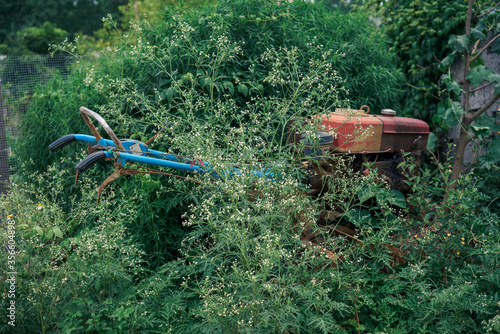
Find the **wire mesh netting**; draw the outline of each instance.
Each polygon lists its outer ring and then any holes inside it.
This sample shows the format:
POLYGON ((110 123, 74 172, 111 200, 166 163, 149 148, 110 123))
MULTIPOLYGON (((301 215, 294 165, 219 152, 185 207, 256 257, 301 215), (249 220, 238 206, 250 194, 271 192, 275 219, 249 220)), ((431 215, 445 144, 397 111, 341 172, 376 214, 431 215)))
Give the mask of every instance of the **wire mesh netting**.
POLYGON ((0 59, 0 174, 0 193, 5 193, 8 188, 9 176, 15 173, 15 167, 13 163, 14 158, 14 153, 13 149, 15 142, 20 136, 20 123, 23 115, 26 111, 36 86, 47 82, 57 70, 64 76, 69 73, 71 57, 67 55, 38 55, 34 56, 1 56, 0 59))

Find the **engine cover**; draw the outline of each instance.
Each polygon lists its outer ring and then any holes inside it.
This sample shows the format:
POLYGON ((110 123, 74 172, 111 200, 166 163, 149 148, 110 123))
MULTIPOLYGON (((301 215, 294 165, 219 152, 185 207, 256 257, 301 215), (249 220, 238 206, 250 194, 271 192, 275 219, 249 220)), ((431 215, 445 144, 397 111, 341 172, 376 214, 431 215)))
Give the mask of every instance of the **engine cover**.
POLYGON ((413 151, 412 146, 415 141, 421 137, 422 143, 422 147, 426 147, 429 131, 429 125, 423 121, 410 118, 393 116, 394 112, 386 112, 386 115, 380 115, 368 114, 370 108, 366 107, 368 111, 351 109, 337 109, 330 114, 313 117, 313 119, 321 118, 321 123, 324 127, 323 131, 330 133, 334 137, 329 149, 333 153, 349 153, 353 154, 362 153, 377 153, 388 152, 413 151))

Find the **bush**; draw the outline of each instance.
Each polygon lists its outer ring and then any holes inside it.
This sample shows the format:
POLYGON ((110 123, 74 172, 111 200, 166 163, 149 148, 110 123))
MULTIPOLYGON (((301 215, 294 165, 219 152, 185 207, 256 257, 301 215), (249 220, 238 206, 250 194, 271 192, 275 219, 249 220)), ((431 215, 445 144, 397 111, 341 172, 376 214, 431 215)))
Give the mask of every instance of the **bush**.
MULTIPOLYGON (((284 145, 284 126, 292 117, 324 112, 349 103, 359 105, 367 103, 378 108, 389 105, 395 100, 399 75, 384 47, 383 40, 362 16, 328 12, 318 5, 298 3, 284 4, 234 1, 215 8, 208 8, 182 15, 170 9, 166 14, 165 24, 150 26, 146 23, 123 37, 123 46, 108 49, 95 63, 82 62, 77 64, 66 81, 58 77, 36 92, 23 126, 23 139, 15 150, 20 162, 36 157, 35 163, 26 169, 28 175, 58 161, 60 154, 47 152, 48 145, 64 133, 88 133, 76 112, 83 105, 100 112, 121 138, 129 137, 144 141, 167 123, 174 123, 174 129, 156 143, 156 148, 216 162, 222 154, 235 160, 247 158, 268 157, 284 145), (252 130, 247 141, 261 146, 260 152, 245 152, 243 147, 228 148, 224 140, 218 140, 219 134, 226 130, 230 122, 243 123, 253 118, 266 123, 265 131, 252 130), (228 113, 240 116, 234 121, 227 117, 228 113), (375 84, 380 79, 383 85, 375 84)), ((180 198, 173 191, 155 193, 133 182, 132 187, 140 186, 154 209, 163 208, 155 215, 146 205, 135 226, 151 226, 151 234, 137 233, 152 255, 151 262, 153 267, 175 257, 175 251, 165 258, 165 245, 173 244, 165 231, 176 231, 173 235, 181 233, 174 223, 180 215, 176 208, 180 198)), ((76 190, 68 181, 61 198, 76 190)), ((72 148, 65 148, 62 154, 73 155, 72 148)), ((67 44, 65 50, 74 51, 73 46, 67 44)), ((66 163, 59 168, 74 168, 66 163)), ((106 172, 99 167, 100 178, 106 172)), ((231 132, 235 138, 240 134, 231 132)))
MULTIPOLYGON (((153 126, 168 122, 154 117, 159 111, 181 116, 185 107, 181 90, 188 87, 201 96, 209 94, 211 103, 193 111, 197 117, 207 117, 210 108, 218 101, 233 101, 239 109, 256 97, 293 99, 288 115, 294 114, 296 104, 307 103, 312 107, 332 108, 349 103, 355 108, 367 103, 374 111, 393 105, 397 99, 401 76, 395 67, 390 54, 386 52, 383 36, 377 34, 363 15, 355 14, 348 15, 324 10, 321 6, 299 2, 294 4, 276 4, 272 2, 232 1, 214 8, 210 7, 180 16, 171 8, 166 14, 165 24, 154 26, 135 26, 135 31, 123 37, 125 45, 104 53, 95 64, 82 63, 65 82, 56 80, 38 94, 25 121, 24 130, 28 137, 17 150, 22 162, 33 156, 33 151, 44 151, 49 143, 62 134, 82 130, 80 122, 74 122, 79 106, 83 105, 102 112, 115 128, 120 136, 149 135, 154 131, 153 126), (331 83, 337 87, 342 79, 342 88, 331 92, 317 85, 315 90, 301 90, 298 96, 296 90, 304 84, 318 84, 303 77, 309 70, 311 60, 328 67, 331 83), (268 74, 282 64, 275 63, 279 56, 288 57, 286 61, 296 63, 295 73, 290 72, 292 63, 283 64, 283 72, 272 77, 268 74)), ((54 155, 43 156, 34 167, 39 170, 45 168, 54 155)))
MULTIPOLYGON (((82 63, 65 82, 58 78, 37 92, 25 121, 25 139, 18 148, 22 160, 34 159, 19 176, 28 182, 3 199, 2 211, 20 222, 16 239, 20 249, 33 250, 16 258, 19 281, 19 324, 28 331, 95 332, 249 333, 476 332, 497 327, 498 293, 498 237, 497 216, 487 210, 478 215, 472 214, 478 194, 469 178, 443 201, 441 176, 426 172, 411 179, 415 195, 406 202, 372 173, 366 176, 354 172, 343 157, 332 157, 340 177, 328 180, 331 191, 320 197, 305 196, 303 180, 306 176, 300 160, 286 144, 286 123, 296 118, 325 113, 337 106, 366 103, 385 107, 395 96, 391 86, 397 82, 392 70, 381 43, 362 16, 326 12, 314 3, 233 2, 181 16, 168 10, 164 26, 135 26, 135 33, 123 37, 131 43, 108 51, 94 64, 82 63), (71 148, 41 156, 50 142, 66 133, 83 132, 83 121, 74 121, 80 104, 100 112, 120 136, 145 140, 157 129, 173 123, 152 145, 162 150, 207 161, 220 178, 196 172, 188 180, 142 175, 120 180, 104 192, 102 205, 93 205, 98 181, 111 172, 103 164, 87 172, 79 188, 73 187, 70 169, 85 153, 71 148), (374 52, 361 52, 352 46, 362 44, 374 52), (271 178, 258 177, 254 171, 273 173, 271 178), (32 284, 43 286, 47 294, 32 289, 32 284), (29 271, 34 258, 40 271, 29 271), (236 166, 241 170, 231 176, 226 172, 236 166), (385 94, 369 95, 371 88, 385 94), (436 201, 426 201, 435 190, 436 201), (358 73, 365 65, 374 70, 358 73), (325 35, 325 27, 336 34, 325 35)), ((310 123, 301 130, 315 134, 319 125, 310 123)), ((416 167, 409 162, 404 166, 409 172, 416 167)))
MULTIPOLYGON (((33 175, 30 183, 14 185, 11 194, 0 199, 2 215, 15 225, 16 254, 16 329, 28 332, 58 330, 64 333, 105 331, 109 333, 166 331, 175 333, 264 332, 330 333, 385 332, 410 333, 472 333, 493 332, 498 329, 499 293, 498 267, 499 239, 498 216, 475 204, 481 199, 473 179, 460 178, 460 184, 440 205, 445 189, 441 178, 449 178, 449 172, 434 174, 428 169, 410 179, 414 186, 405 211, 387 205, 383 184, 377 185, 374 172, 365 177, 343 168, 346 174, 355 175, 350 179, 331 179, 329 187, 340 189, 317 199, 304 196, 295 178, 271 181, 247 173, 226 182, 208 182, 189 190, 193 199, 184 216, 184 224, 188 230, 184 234, 178 259, 169 261, 154 272, 148 270, 141 244, 133 241, 138 232, 130 228, 141 210, 142 189, 117 189, 107 194, 99 206, 94 206, 96 180, 82 179, 82 195, 68 197, 72 211, 64 213, 57 196, 70 173, 52 167, 44 174, 33 175), (336 216, 325 225, 317 222, 324 207, 336 205, 336 216), (347 221, 355 222, 358 234, 354 237, 335 233, 348 225, 347 221), (303 230, 316 236, 310 240, 304 238, 303 230), (371 189, 374 197, 370 204, 366 189, 371 189)), ((7 289, 2 294, 2 316, 6 317, 7 289)), ((8 272, 7 253, 2 253, 3 272, 8 272)), ((7 333, 11 327, 4 323, 2 330, 7 333)), ((6 244, 6 234, 3 230, 1 243, 6 244)), ((408 170, 415 167, 409 162, 403 167, 408 170)), ((186 194, 180 182, 175 188, 186 194)))

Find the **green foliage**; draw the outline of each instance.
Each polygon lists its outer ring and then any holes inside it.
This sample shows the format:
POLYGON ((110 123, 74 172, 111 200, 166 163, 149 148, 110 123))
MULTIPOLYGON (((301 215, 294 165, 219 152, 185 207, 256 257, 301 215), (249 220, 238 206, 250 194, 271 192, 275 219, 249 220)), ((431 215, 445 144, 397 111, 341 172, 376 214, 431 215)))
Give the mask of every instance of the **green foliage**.
MULTIPOLYGON (((99 207, 94 206, 94 196, 87 196, 79 199, 79 206, 69 213, 63 211, 59 204, 66 202, 57 198, 57 193, 63 192, 62 182, 70 172, 51 169, 45 174, 36 174, 31 176, 29 183, 12 184, 9 196, 0 198, 0 211, 14 226, 14 236, 16 251, 14 270, 7 268, 7 253, 2 252, 2 273, 16 271, 16 329, 25 332, 50 332, 58 322, 70 322, 65 317, 65 311, 78 312, 86 321, 107 307, 105 300, 114 300, 116 308, 123 295, 135 280, 143 276, 142 253, 132 242, 124 227, 127 222, 127 217, 133 217, 133 207, 128 210, 123 207, 117 208, 116 203, 110 198, 99 207)), ((6 309, 7 291, 2 290, 2 310, 6 309)), ((3 322, 2 332, 8 332, 14 328, 3 322)), ((1 243, 6 243, 7 234, 2 226, 1 243)), ((111 313, 106 313, 108 322, 115 326, 111 313)), ((93 188, 96 184, 87 182, 83 188, 93 188)), ((75 203, 75 197, 67 197, 65 200, 75 203)), ((8 316, 2 311, 2 316, 8 316)), ((105 325, 102 321, 99 326, 105 325)))
MULTIPOLYGON (((479 160, 478 167, 473 170, 474 176, 478 181, 478 187, 482 192, 485 195, 480 204, 493 212, 500 212, 500 168, 497 163, 495 164, 492 158, 493 154, 482 156, 479 160)), ((498 144, 498 141, 493 142, 498 144)), ((496 149, 498 150, 498 145, 496 149)))
POLYGON ((46 54, 49 52, 49 48, 50 44, 58 44, 62 42, 67 35, 67 33, 65 30, 57 28, 56 25, 49 22, 45 22, 41 27, 29 27, 17 32, 17 37, 21 45, 31 52, 37 54, 46 54))
MULTIPOLYGON (((500 75, 487 68, 482 58, 482 54, 492 46, 496 40, 500 40, 500 27, 497 23, 500 16, 500 10, 494 6, 487 9, 473 21, 471 16, 466 20, 465 35, 451 35, 449 39, 450 52, 441 63, 439 69, 446 73, 442 78, 446 88, 442 93, 445 100, 438 104, 438 111, 433 120, 446 130, 460 124, 460 134, 458 140, 453 169, 453 179, 456 179, 462 170, 464 152, 469 142, 474 142, 477 151, 481 150, 490 155, 489 160, 496 162, 500 162, 500 138, 495 134, 499 133, 500 127, 496 120, 496 113, 489 117, 487 111, 490 106, 500 98, 500 75), (478 110, 472 110, 470 100, 476 91, 492 85, 491 95, 478 110), (463 58, 463 64, 459 74, 451 66, 451 59, 463 58), (486 40, 488 34, 492 34, 491 41, 482 47, 478 48, 480 42, 486 40)), ((469 11, 474 11, 474 3, 469 0, 469 11)))
MULTIPOLYGON (((0 43, 5 43, 14 38, 17 31, 32 27, 40 27, 47 22, 52 22, 58 27, 72 34, 79 32, 89 35, 102 27, 102 18, 109 14, 118 16, 118 6, 122 5, 126 2, 122 0, 102 1, 96 1, 82 0, 78 1, 68 0, 51 0, 42 2, 23 0, 17 1, 3 1, 0 5, 0 43)), ((57 41, 51 41, 52 44, 57 41)))
POLYGON ((181 10, 188 11, 198 8, 209 3, 216 3, 212 0, 187 0, 183 1, 169 0, 156 1, 150 0, 131 1, 130 1, 125 5, 120 6, 119 10, 122 15, 121 20, 124 30, 127 30, 131 21, 138 21, 142 19, 146 19, 150 22, 157 22, 163 19, 163 15, 166 8, 180 5, 176 7, 181 10))
MULTIPOLYGON (((130 332, 152 333, 160 330, 177 333, 262 332, 292 332, 357 333, 362 330, 367 332, 476 333, 494 331, 498 324, 500 285, 498 274, 500 232, 497 215, 479 203, 483 200, 471 175, 459 180, 459 186, 442 201, 450 174, 447 165, 441 164, 437 174, 428 169, 416 174, 410 160, 401 166, 409 176, 414 191, 407 201, 408 210, 395 209, 381 201, 373 206, 361 190, 371 187, 376 195, 386 187, 371 173, 366 177, 354 173, 338 159, 339 172, 353 177, 329 179, 329 187, 339 190, 317 199, 304 196, 293 178, 272 181, 256 178, 249 173, 225 182, 208 182, 193 189, 182 190, 182 184, 175 185, 178 191, 191 193, 194 201, 186 210, 184 224, 189 230, 183 237, 178 260, 169 261, 154 273, 146 270, 145 255, 134 240, 135 231, 127 228, 141 209, 143 194, 126 189, 126 195, 117 189, 107 195, 99 206, 94 206, 96 179, 82 179, 82 196, 70 196, 65 199, 73 204, 67 214, 61 208, 57 194, 63 191, 64 181, 72 173, 52 167, 44 174, 33 175, 29 183, 15 184, 10 195, 0 199, 2 216, 14 222, 16 236, 16 329, 28 332, 92 333, 97 332, 117 333, 130 332), (355 242, 331 232, 337 225, 344 225, 353 210, 366 211, 355 221, 358 231, 355 242), (330 205, 338 214, 328 225, 316 224, 317 217, 324 205, 330 205), (303 228, 313 231, 322 238, 322 248, 304 242, 300 235, 303 228), (405 262, 401 264, 390 246, 400 250, 405 262)), ((6 253, 2 253, 2 265, 7 265, 6 253)), ((4 322, 2 330, 8 333, 10 328, 4 322)), ((8 234, 2 229, 2 243, 8 234)))
MULTIPOLYGON (((255 14, 248 13, 250 3, 240 4, 234 3, 244 15, 242 22, 234 16, 204 11, 182 17, 169 16, 168 25, 137 27, 143 34, 140 41, 133 46, 127 57, 117 56, 116 52, 105 53, 96 66, 86 65, 76 68, 66 83, 58 80, 49 84, 47 89, 38 95, 32 106, 32 110, 25 120, 25 131, 27 139, 17 151, 22 161, 34 157, 34 152, 44 150, 50 142, 63 133, 80 132, 83 126, 71 119, 75 116, 68 111, 75 110, 81 105, 99 106, 108 118, 120 119, 118 135, 126 137, 136 133, 150 134, 153 129, 146 124, 159 124, 150 111, 158 108, 181 109, 182 97, 179 93, 180 89, 190 85, 197 94, 210 94, 212 103, 217 98, 234 100, 240 107, 256 96, 288 96, 299 86, 290 88, 279 82, 264 81, 273 67, 273 58, 290 53, 290 61, 298 61, 301 67, 295 74, 295 79, 307 73, 308 61, 312 59, 318 61, 324 56, 328 62, 333 84, 338 81, 337 76, 342 74, 349 89, 351 103, 362 104, 372 102, 379 106, 391 104, 395 84, 394 71, 387 62, 387 54, 378 38, 368 38, 373 31, 360 25, 364 17, 322 13, 316 6, 301 4, 291 5, 288 11, 271 3, 267 6, 254 5, 255 14), (250 16, 258 14, 262 10, 267 10, 270 18, 259 26, 250 16), (130 99, 136 95, 142 95, 143 102, 138 103, 130 99), (298 45, 280 50, 280 45, 284 46, 292 41, 298 45), (376 82, 381 77, 386 86, 365 83, 376 82), (217 57, 205 57, 211 52, 216 52, 217 57), (269 55, 269 60, 261 59, 264 54, 269 55), (143 121, 137 121, 138 116, 145 117, 143 121), (354 46, 364 44, 363 50, 354 46), (275 8, 276 12, 273 20, 272 12, 275 8), (298 12, 294 19, 293 10, 298 12), (207 40, 209 32, 213 37, 207 40), (296 19, 306 15, 303 20, 296 19), (345 56, 340 52, 348 52, 345 56)), ((336 98, 335 94, 347 95, 345 90, 321 95, 321 101, 316 97, 309 101, 307 95, 293 96, 295 102, 301 101, 331 107, 336 98)), ((52 154, 37 157, 35 169, 44 169, 52 154)), ((206 116, 209 105, 196 110, 196 114, 206 116)), ((221 9, 225 13, 231 9, 228 5, 221 9)))
MULTIPOLYGON (((437 333, 484 332, 498 325, 500 285, 498 274, 500 236, 497 215, 476 203, 483 200, 472 177, 463 177, 455 190, 444 197, 450 172, 441 164, 442 175, 425 169, 421 175, 410 161, 400 166, 413 188, 413 194, 406 200, 401 193, 390 190, 374 171, 365 176, 351 169, 348 158, 333 157, 337 177, 328 179, 329 192, 319 197, 305 196, 303 180, 307 177, 300 160, 286 144, 286 127, 290 120, 330 112, 334 107, 369 103, 380 108, 394 102, 397 77, 379 37, 366 22, 366 16, 330 13, 315 4, 299 2, 279 4, 259 1, 234 1, 182 15, 170 9, 162 25, 136 24, 120 45, 110 48, 94 63, 79 61, 66 81, 59 76, 37 91, 23 124, 23 139, 16 149, 18 159, 26 163, 11 193, 0 200, 2 216, 16 221, 16 231, 18 284, 18 326, 26 332, 105 333, 139 332, 144 333, 355 333, 364 332, 437 333), (206 161, 223 179, 201 174, 189 175, 194 182, 162 176, 141 175, 120 179, 104 191, 100 205, 95 205, 98 183, 110 173, 112 165, 100 164, 80 177, 80 185, 74 187, 73 168, 87 153, 75 144, 52 153, 47 150, 49 143, 67 133, 88 133, 76 112, 82 104, 102 114, 120 138, 147 139, 160 128, 172 123, 152 144, 154 148, 206 161), (272 179, 258 178, 253 171, 265 169, 276 176, 272 179), (230 178, 226 171, 237 166, 242 172, 230 178), (340 226, 357 231, 355 236, 343 234, 340 226)), ((300 131, 317 133, 319 124, 305 124, 300 131)), ((5 242, 6 234, 1 230, 0 244, 5 242)), ((12 330, 2 323, 1 331, 12 330)), ((5 252, 0 265, 6 266, 5 252)), ((0 316, 6 317, 3 303, 0 316)))
MULTIPOLYGON (((155 143, 156 147, 189 156, 199 157, 215 163, 221 157, 256 158, 255 152, 248 153, 236 147, 230 153, 225 142, 218 139, 227 128, 254 119, 266 124, 260 131, 250 130, 248 142, 261 146, 260 157, 266 157, 285 144, 285 125, 292 116, 304 116, 327 111, 336 106, 369 104, 375 108, 389 105, 396 99, 399 77, 381 39, 367 23, 365 16, 330 13, 316 5, 299 3, 295 4, 256 3, 234 1, 215 8, 209 7, 181 15, 170 8, 163 24, 151 25, 146 21, 124 36, 121 45, 105 51, 95 64, 78 63, 67 80, 58 78, 36 93, 29 113, 23 120, 23 139, 15 150, 20 162, 36 157, 26 171, 28 176, 32 171, 44 170, 60 153, 43 154, 50 143, 63 134, 87 132, 82 122, 76 121, 78 108, 83 105, 99 111, 122 138, 130 137, 145 141, 159 128, 170 122, 175 126, 155 143), (231 110, 238 118, 229 117, 225 109, 231 110), (380 80, 384 85, 374 84, 380 80)), ((178 246, 171 238, 180 234, 175 224, 180 214, 179 198, 170 190, 149 191, 152 182, 138 181, 129 187, 141 189, 148 204, 137 218, 133 228, 149 227, 151 233, 135 233, 148 250, 151 266, 155 267, 176 255, 178 246), (162 196, 171 199, 170 206, 162 196), (161 212, 150 214, 161 207, 161 212)), ((76 191, 67 180, 66 194, 76 191)), ((74 45, 64 44, 66 51, 75 52, 74 45)), ((117 27, 108 17, 105 24, 117 27)), ((234 140, 241 136, 230 129, 234 140)), ((64 148, 63 153, 71 155, 71 148, 64 148)), ((61 168, 74 168, 66 163, 61 168)))
MULTIPOLYGON (((390 0, 382 2, 378 1, 367 1, 363 8, 370 8, 374 11, 374 15, 382 18, 382 27, 390 39, 391 43, 390 50, 397 54, 399 67, 406 75, 409 84, 404 91, 402 105, 404 114, 409 116, 423 119, 432 124, 433 117, 436 113, 440 99, 440 90, 438 83, 442 74, 436 65, 441 60, 450 53, 453 47, 464 48, 468 45, 467 38, 460 34, 463 30, 467 12, 467 3, 459 0, 413 1, 390 0)), ((476 2, 483 8, 492 5, 495 1, 486 0, 476 2)), ((444 60, 448 63, 444 66, 450 65, 455 58, 451 57, 444 60)))

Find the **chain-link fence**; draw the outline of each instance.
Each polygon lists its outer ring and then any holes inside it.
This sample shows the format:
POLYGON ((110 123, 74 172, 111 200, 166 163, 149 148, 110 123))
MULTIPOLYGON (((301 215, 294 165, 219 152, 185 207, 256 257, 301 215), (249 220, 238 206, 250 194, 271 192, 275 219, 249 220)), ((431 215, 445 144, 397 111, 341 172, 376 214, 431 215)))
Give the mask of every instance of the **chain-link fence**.
POLYGON ((1 56, 0 59, 0 193, 7 192, 8 186, 9 176, 15 172, 15 167, 12 163, 14 156, 13 148, 15 141, 20 137, 20 122, 23 115, 26 111, 34 91, 36 85, 45 83, 53 76, 56 71, 60 72, 65 76, 69 71, 71 58, 67 55, 55 55, 52 57, 48 55, 24 56, 1 56))

